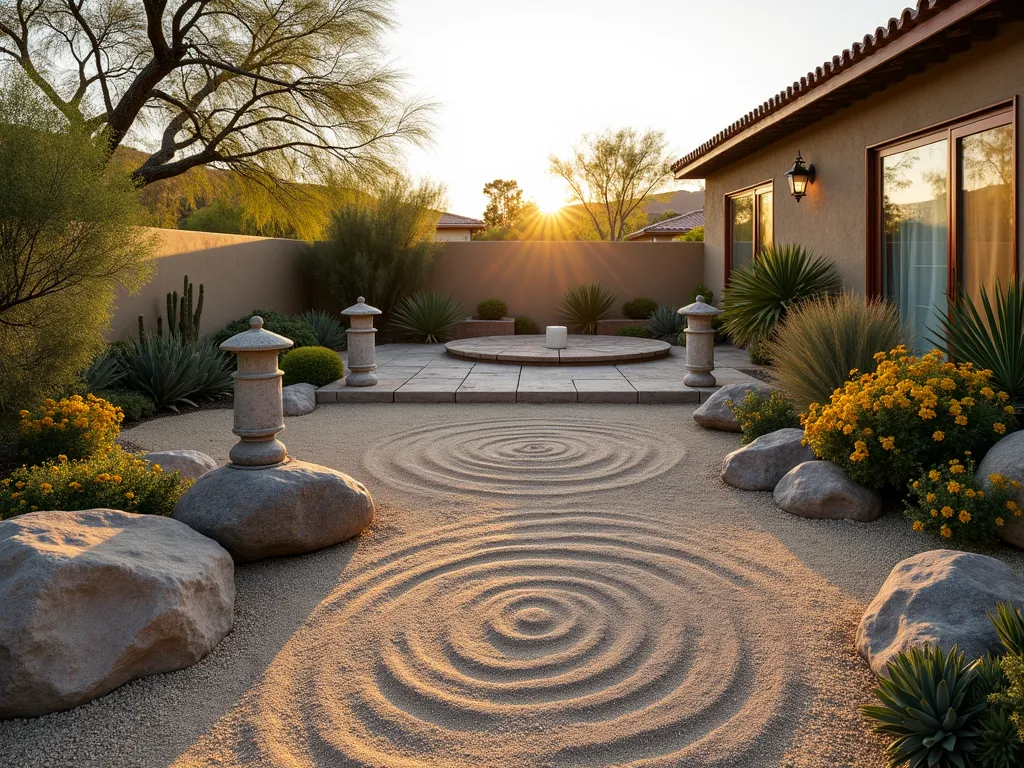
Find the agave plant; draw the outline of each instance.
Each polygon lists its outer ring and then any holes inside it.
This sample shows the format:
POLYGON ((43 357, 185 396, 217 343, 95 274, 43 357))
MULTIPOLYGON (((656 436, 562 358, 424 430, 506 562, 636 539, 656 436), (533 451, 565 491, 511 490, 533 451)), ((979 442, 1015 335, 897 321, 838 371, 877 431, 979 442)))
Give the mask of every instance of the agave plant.
POLYGON ((995 614, 989 613, 988 616, 994 627, 1000 640, 1008 654, 1024 655, 1024 617, 1019 610, 1010 602, 999 602, 996 607, 995 614))
POLYGON ((994 306, 986 289, 982 287, 980 293, 982 315, 969 295, 962 291, 949 309, 948 316, 940 315, 940 337, 931 341, 940 347, 948 349, 954 358, 993 372, 992 379, 999 389, 1008 392, 1018 405, 1024 403, 1024 283, 1010 283, 1005 290, 997 281, 994 306))
POLYGON ((347 337, 341 322, 336 318, 327 312, 318 310, 309 310, 294 317, 294 319, 304 323, 312 328, 317 340, 317 346, 326 347, 333 350, 341 350, 347 347, 347 337))
POLYGON ((130 342, 124 354, 126 373, 124 382, 126 386, 151 398, 158 409, 165 408, 176 411, 179 405, 196 405, 196 400, 213 398, 229 394, 232 390, 231 366, 228 357, 203 337, 191 342, 177 337, 164 338, 147 336, 130 342))
POLYGON ((973 700, 971 690, 978 673, 978 664, 965 662, 964 655, 955 646, 945 655, 936 647, 912 648, 900 654, 887 665, 889 679, 881 678, 879 688, 874 691, 882 705, 861 707, 862 715, 871 722, 874 733, 888 735, 893 739, 887 748, 887 768, 896 768, 905 764, 935 768, 968 768, 979 736, 979 719, 986 709, 988 704, 973 700))
POLYGON ((748 267, 733 271, 730 276, 730 283, 724 293, 722 318, 725 331, 739 344, 746 345, 755 339, 771 339, 778 324, 789 311, 808 299, 839 293, 843 285, 834 265, 823 257, 817 256, 797 245, 781 245, 764 249, 748 267))
POLYGON ((467 317, 459 302, 448 294, 418 292, 407 297, 400 302, 395 312, 392 323, 408 340, 421 343, 436 343, 446 341, 452 338, 454 325, 467 317))
POLYGON ((673 344, 678 344, 680 335, 686 324, 685 318, 677 313, 676 308, 666 305, 659 305, 651 314, 647 320, 645 326, 651 337, 673 344))
POLYGON ((119 355, 113 347, 108 346, 105 350, 94 359, 83 375, 86 384, 89 392, 94 393, 104 390, 113 389, 124 378, 126 371, 119 355))
POLYGON ((567 320, 568 325, 581 329, 584 334, 596 334, 597 323, 608 316, 617 302, 617 296, 597 283, 586 283, 571 288, 564 296, 557 311, 567 320))
POLYGON ((774 364, 773 374, 785 393, 799 410, 805 409, 811 402, 828 403, 835 390, 842 387, 855 368, 860 374, 873 372, 878 364, 872 357, 876 352, 888 350, 910 342, 910 334, 894 305, 885 301, 870 301, 849 292, 838 296, 807 301, 786 317, 772 341, 767 344, 766 352, 774 364))

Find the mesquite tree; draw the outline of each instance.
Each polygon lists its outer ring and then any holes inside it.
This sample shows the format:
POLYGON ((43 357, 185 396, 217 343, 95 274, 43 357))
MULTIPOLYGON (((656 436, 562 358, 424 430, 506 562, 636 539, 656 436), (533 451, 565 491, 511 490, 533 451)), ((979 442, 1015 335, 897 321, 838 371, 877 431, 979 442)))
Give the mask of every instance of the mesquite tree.
POLYGON ((231 169, 263 188, 279 190, 300 181, 322 181, 341 170, 374 171, 388 167, 401 143, 426 139, 428 104, 401 98, 401 74, 382 61, 381 38, 390 25, 388 0, 0 0, 0 64, 20 69, 68 121, 105 140, 110 151, 130 140, 156 149, 132 171, 134 180, 140 187, 208 164, 231 169))

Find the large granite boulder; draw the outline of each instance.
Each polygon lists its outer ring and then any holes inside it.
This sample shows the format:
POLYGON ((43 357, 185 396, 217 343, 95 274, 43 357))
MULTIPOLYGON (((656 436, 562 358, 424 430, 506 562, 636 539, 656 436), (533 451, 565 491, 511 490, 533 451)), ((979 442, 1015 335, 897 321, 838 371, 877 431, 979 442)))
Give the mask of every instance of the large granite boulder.
POLYGON ((856 639, 858 651, 876 674, 884 675, 886 663, 899 653, 913 646, 937 645, 947 652, 955 643, 968 659, 980 658, 987 653, 1000 651, 1001 644, 986 612, 994 612, 997 602, 1009 600, 1019 607, 1024 605, 1024 584, 1004 562, 984 555, 950 550, 931 550, 906 559, 895 566, 861 620, 856 639))
POLYGON ((235 590, 233 562, 221 546, 171 518, 101 509, 72 512, 38 511, 0 522, 0 717, 32 717, 77 706, 103 695, 133 679, 184 668, 202 659, 232 628, 235 590))
MULTIPOLYGON (((979 464, 975 473, 985 490, 991 489, 992 484, 988 477, 993 474, 998 474, 1021 484, 1014 498, 1019 507, 1024 508, 1024 431, 1017 431, 1003 438, 991 448, 979 464)), ((1008 514, 1004 525, 996 528, 997 535, 1005 541, 1020 548, 1024 548, 1024 516, 1016 516, 1008 514)))
POLYGON ((735 384, 724 386, 710 396, 707 401, 694 411, 693 418, 700 425, 706 428, 738 433, 742 431, 731 410, 727 404, 729 400, 735 405, 739 404, 745 398, 748 391, 757 390, 767 394, 771 391, 767 384, 759 383, 735 384))
POLYGON ((213 458, 202 452, 191 450, 168 450, 147 453, 142 458, 152 464, 157 464, 166 472, 178 471, 181 477, 188 479, 195 480, 207 472, 217 468, 217 463, 213 458))
POLYGON ((257 469, 246 469, 227 466, 204 475, 181 497, 174 510, 173 517, 218 542, 240 563, 270 557, 306 553, 342 542, 360 533, 373 520, 374 504, 371 496, 363 485, 345 474, 326 467, 294 460, 279 465, 257 469))
POLYGON ((793 468, 779 481, 774 490, 774 502, 783 510, 794 515, 808 518, 837 520, 846 519, 861 522, 871 522, 881 515, 882 505, 880 495, 852 481, 843 469, 831 462, 825 461, 806 461, 793 468))
POLYGON ((721 477, 727 485, 746 490, 773 490, 781 479, 791 470, 798 465, 815 459, 813 452, 802 444, 803 430, 795 428, 786 428, 762 436, 727 455, 723 461, 721 477))
POLYGON ((314 411, 316 407, 316 394, 317 388, 314 384, 300 383, 284 387, 282 391, 283 411, 285 416, 293 417, 305 415, 314 411))

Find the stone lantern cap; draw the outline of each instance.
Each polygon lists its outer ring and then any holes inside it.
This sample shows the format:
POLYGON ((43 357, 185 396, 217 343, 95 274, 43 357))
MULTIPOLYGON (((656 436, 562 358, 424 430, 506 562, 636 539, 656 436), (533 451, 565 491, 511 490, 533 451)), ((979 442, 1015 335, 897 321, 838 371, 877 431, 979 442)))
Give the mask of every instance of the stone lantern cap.
POLYGON ((715 307, 704 302, 704 296, 698 295, 695 302, 678 310, 678 314, 686 316, 716 316, 722 313, 722 310, 715 307))
POLYGON ((220 345, 220 349, 231 352, 247 352, 274 351, 288 349, 294 346, 294 342, 283 336, 263 329, 263 318, 257 315, 250 318, 250 329, 232 336, 220 345))
POLYGON ((361 316, 378 315, 382 314, 382 311, 366 304, 364 297, 360 296, 356 304, 342 311, 342 315, 352 315, 361 316))

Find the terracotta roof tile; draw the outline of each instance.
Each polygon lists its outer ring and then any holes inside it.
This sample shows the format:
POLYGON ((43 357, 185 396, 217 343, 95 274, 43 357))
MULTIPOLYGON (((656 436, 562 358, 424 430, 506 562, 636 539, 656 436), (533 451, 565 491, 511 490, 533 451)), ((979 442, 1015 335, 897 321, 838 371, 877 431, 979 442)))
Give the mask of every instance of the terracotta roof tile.
POLYGON ((682 214, 647 226, 628 235, 626 239, 633 239, 647 235, 681 235, 698 226, 704 226, 705 220, 705 214, 703 208, 682 214))
POLYGON ((437 227, 439 229, 454 228, 485 229, 486 225, 483 221, 476 219, 446 212, 442 212, 437 227))

